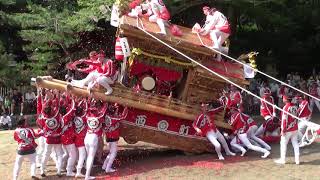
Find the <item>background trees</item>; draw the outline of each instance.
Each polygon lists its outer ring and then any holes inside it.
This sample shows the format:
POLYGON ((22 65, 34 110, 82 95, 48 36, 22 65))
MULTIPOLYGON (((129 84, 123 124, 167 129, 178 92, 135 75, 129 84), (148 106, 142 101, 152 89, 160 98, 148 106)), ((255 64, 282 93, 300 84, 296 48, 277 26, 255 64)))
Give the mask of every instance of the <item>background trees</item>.
MULTIPOLYGON (((49 1, 39 0, 0 0, 0 83, 10 85, 21 83, 28 83, 30 76, 49 74, 56 76, 62 76, 65 63, 70 60, 86 56, 89 51, 103 49, 112 54, 114 41, 115 28, 111 27, 108 22, 110 14, 109 7, 111 7, 115 0, 53 0, 49 1), (13 67, 14 59, 18 65, 13 67)), ((298 0, 294 1, 284 0, 218 0, 214 1, 206 0, 164 0, 173 15, 172 22, 186 26, 192 27, 194 23, 205 19, 200 9, 204 4, 214 6, 220 10, 230 19, 233 33, 231 37, 231 56, 236 57, 253 49, 260 52, 257 62, 260 69, 264 69, 267 64, 275 64, 281 75, 291 71, 300 71, 311 74, 312 68, 320 69, 317 54, 320 49, 320 6, 318 0, 298 0)))

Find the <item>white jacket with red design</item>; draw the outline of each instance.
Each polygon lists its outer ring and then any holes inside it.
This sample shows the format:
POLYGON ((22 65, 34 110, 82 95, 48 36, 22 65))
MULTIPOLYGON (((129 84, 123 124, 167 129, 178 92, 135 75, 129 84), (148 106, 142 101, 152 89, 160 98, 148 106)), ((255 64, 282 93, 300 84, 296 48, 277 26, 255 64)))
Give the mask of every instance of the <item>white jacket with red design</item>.
POLYGON ((303 100, 299 105, 298 112, 298 117, 300 118, 304 118, 308 119, 310 118, 312 114, 312 110, 311 109, 308 101, 307 100, 303 100))
POLYGON ((157 17, 167 21, 170 20, 170 14, 162 0, 151 0, 150 5, 152 11, 154 15, 158 16, 157 17))
POLYGON ((243 134, 247 132, 248 128, 247 120, 247 116, 243 116, 245 115, 239 112, 236 112, 232 114, 230 119, 229 124, 232 126, 233 134, 243 134))
POLYGON ((283 111, 281 115, 281 135, 285 134, 287 132, 297 131, 298 129, 298 120, 293 117, 292 116, 287 113, 289 113, 293 115, 297 116, 298 109, 297 108, 293 103, 288 103, 283 107, 283 111))
POLYGON ((207 34, 212 30, 216 29, 228 34, 231 34, 230 26, 227 19, 221 12, 217 11, 215 11, 213 15, 209 14, 208 16, 207 14, 206 21, 204 27, 203 26, 204 32, 203 31, 202 35, 206 35, 207 34))
POLYGON ((223 109, 223 107, 219 107, 219 108, 212 109, 206 112, 207 113, 202 113, 199 115, 197 117, 193 123, 193 127, 199 135, 206 136, 207 133, 212 130, 215 132, 217 131, 217 129, 214 123, 214 115, 218 112, 222 111, 223 109))
MULTIPOLYGON (((268 116, 273 116, 275 111, 275 107, 272 106, 261 100, 260 110, 261 116, 265 117, 268 116)), ((274 100, 272 96, 263 96, 263 99, 266 101, 272 103, 270 104, 274 104, 274 100)))
POLYGON ((86 121, 87 127, 87 133, 94 134, 92 133, 99 135, 97 136, 101 136, 103 131, 103 122, 106 120, 104 119, 107 109, 107 104, 104 104, 102 108, 100 109, 96 109, 95 111, 89 110, 89 111, 84 119, 86 121))
POLYGON ((62 130, 61 141, 62 144, 65 145, 73 144, 75 139, 75 127, 73 123, 74 114, 75 108, 75 103, 73 99, 71 101, 71 106, 66 114, 62 116, 61 121, 62 130))
POLYGON ((236 90, 238 91, 231 91, 230 94, 230 101, 231 101, 229 105, 232 107, 237 107, 237 106, 242 104, 242 96, 240 92, 241 91, 236 90))
POLYGON ((126 106, 125 108, 120 116, 116 116, 107 114, 105 116, 105 120, 104 125, 105 123, 104 129, 106 136, 109 139, 118 139, 120 135, 120 128, 119 130, 120 125, 120 121, 126 118, 128 113, 128 109, 126 106))
POLYGON ((34 152, 37 146, 37 145, 34 140, 40 136, 40 134, 36 134, 33 129, 24 127, 20 127, 22 128, 17 128, 14 132, 14 140, 18 142, 18 154, 22 155, 27 154, 34 152))

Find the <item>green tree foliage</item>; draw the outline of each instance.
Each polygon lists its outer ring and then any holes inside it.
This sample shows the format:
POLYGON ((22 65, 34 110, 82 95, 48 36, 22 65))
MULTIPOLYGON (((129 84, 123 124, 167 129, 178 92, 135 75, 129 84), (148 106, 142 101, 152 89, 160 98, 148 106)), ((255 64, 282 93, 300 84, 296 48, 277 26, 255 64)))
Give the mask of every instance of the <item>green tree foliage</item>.
POLYGON ((18 41, 16 38, 17 32, 17 28, 12 22, 9 16, 11 11, 13 12, 15 1, 11 0, 1 0, 0 3, 0 85, 11 87, 16 86, 14 85, 22 83, 27 79, 19 77, 24 77, 25 72, 23 69, 21 64, 16 64, 15 58, 18 56, 16 54, 22 46, 16 45, 18 41))
POLYGON ((26 43, 23 47, 23 50, 28 54, 28 67, 31 68, 34 75, 41 75, 46 74, 48 69, 51 73, 59 74, 60 67, 66 62, 71 60, 75 56, 79 56, 79 53, 83 53, 81 49, 77 50, 76 54, 70 50, 70 48, 80 42, 81 34, 85 32, 95 31, 100 28, 96 25, 100 19, 108 19, 110 13, 106 13, 106 6, 112 5, 113 1, 99 0, 67 0, 42 1, 27 1, 26 6, 26 11, 21 13, 16 13, 11 16, 12 20, 18 24, 21 28, 20 35, 26 43))
MULTIPOLYGON (((9 77, 13 74, 23 79, 9 82, 20 83, 32 76, 49 74, 54 75, 63 75, 64 64, 68 61, 86 56, 88 51, 104 49, 114 40, 106 38, 107 34, 114 34, 110 27, 105 25, 110 15, 109 10, 114 2, 127 6, 129 0, 46 0, 0 0, 0 66, 0 82, 6 82, 5 77, 9 77), (15 59, 18 63, 14 71, 7 65, 15 59)), ((231 47, 231 55, 236 57, 245 52, 256 50, 260 52, 257 62, 261 69, 268 63, 277 64, 280 70, 293 70, 297 67, 313 68, 317 65, 317 53, 320 49, 320 27, 319 23, 320 15, 319 1, 313 0, 299 0, 293 1, 283 0, 169 0, 164 0, 172 15, 172 22, 191 27, 194 23, 205 19, 200 8, 204 5, 215 6, 227 16, 232 26, 231 47), (288 63, 293 65, 288 67, 288 63), (309 67, 305 64, 311 64, 309 67)))
POLYGON ((258 64, 261 70, 268 64, 276 64, 280 71, 284 74, 291 71, 300 71, 305 73, 306 68, 310 70, 315 67, 320 71, 320 65, 317 61, 317 53, 320 49, 319 32, 320 6, 320 1, 314 0, 298 0, 294 1, 286 0, 218 0, 214 1, 206 0, 192 0, 188 1, 180 0, 164 0, 165 3, 169 5, 171 12, 174 16, 173 21, 180 24, 191 27, 196 22, 204 18, 201 9, 202 5, 207 5, 215 7, 224 13, 228 17, 232 27, 231 46, 231 55, 236 57, 242 53, 254 50, 259 51, 258 64))

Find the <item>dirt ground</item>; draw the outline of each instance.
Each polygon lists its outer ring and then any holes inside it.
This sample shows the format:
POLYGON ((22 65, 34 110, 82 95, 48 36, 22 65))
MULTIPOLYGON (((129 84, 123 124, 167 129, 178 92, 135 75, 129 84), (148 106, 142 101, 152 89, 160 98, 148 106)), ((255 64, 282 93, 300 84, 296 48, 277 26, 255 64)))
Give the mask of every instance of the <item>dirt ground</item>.
MULTIPOLYGON (((93 175, 98 176, 98 179, 118 179, 151 180, 156 179, 183 180, 196 179, 194 180, 219 179, 228 179, 233 180, 244 179, 249 180, 253 179, 270 180, 276 180, 280 179, 285 180, 297 179, 308 180, 316 180, 320 179, 320 142, 316 142, 311 145, 300 150, 300 165, 294 165, 293 150, 291 144, 288 145, 287 161, 287 165, 276 165, 273 161, 279 157, 279 144, 272 144, 272 152, 268 159, 260 159, 261 154, 254 152, 248 152, 245 157, 235 156, 237 157, 226 157, 226 161, 218 161, 216 154, 186 155, 182 152, 146 143, 140 142, 134 145, 128 145, 122 139, 119 144, 119 152, 114 166, 119 170, 115 173, 107 175, 102 171, 100 166, 94 167, 93 175)), ((15 150, 17 146, 13 139, 13 131, 0 131, 0 174, 3 176, 0 179, 11 179, 15 157, 15 150)), ((56 171, 51 160, 48 167, 48 177, 43 179, 75 179, 66 177, 58 178, 54 175, 56 171)), ((29 174, 29 162, 25 162, 20 173, 20 179, 30 179, 29 174)), ((314 119, 318 120, 319 114, 314 119)))

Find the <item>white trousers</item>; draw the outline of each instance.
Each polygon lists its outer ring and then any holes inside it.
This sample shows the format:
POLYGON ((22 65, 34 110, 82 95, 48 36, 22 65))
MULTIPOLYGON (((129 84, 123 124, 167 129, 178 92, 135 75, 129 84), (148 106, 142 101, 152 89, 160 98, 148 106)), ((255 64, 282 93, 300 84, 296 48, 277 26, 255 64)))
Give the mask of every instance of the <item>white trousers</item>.
MULTIPOLYGON (((224 42, 229 36, 229 34, 223 32, 217 29, 213 30, 211 30, 210 33, 210 38, 212 39, 213 43, 213 48, 219 50, 220 52, 224 52, 225 50, 222 46, 224 42)), ((217 53, 217 60, 220 61, 221 61, 221 54, 217 53)))
POLYGON ((315 100, 316 99, 311 98, 310 103, 310 107, 313 112, 313 110, 315 104, 320 112, 320 105, 319 101, 315 100))
POLYGON ((91 88, 95 85, 94 84, 95 80, 99 77, 100 73, 99 75, 98 71, 92 71, 94 72, 90 72, 85 79, 79 80, 73 80, 72 79, 71 84, 74 86, 82 88, 86 86, 89 86, 90 84, 91 88))
POLYGON ((77 174, 81 174, 81 171, 83 167, 84 162, 86 158, 86 150, 84 146, 80 147, 78 147, 78 157, 77 170, 77 174))
POLYGON ((255 134, 258 128, 255 124, 254 126, 252 126, 248 129, 247 133, 247 137, 252 140, 263 146, 265 149, 270 150, 271 150, 271 147, 265 142, 261 139, 256 136, 255 134))
POLYGON ((299 121, 298 124, 298 141, 301 142, 302 138, 305 133, 307 126, 306 122, 305 121, 310 121, 311 117, 307 117, 303 118, 300 119, 305 120, 303 121, 299 121))
POLYGON ((67 160, 67 164, 66 168, 67 174, 72 174, 75 164, 77 157, 77 149, 75 145, 76 144, 71 144, 67 145, 63 145, 65 152, 64 150, 63 159, 63 163, 64 165, 66 160, 67 160))
POLYGON ((295 162, 298 163, 299 163, 299 157, 300 153, 299 150, 298 137, 298 133, 297 131, 294 131, 290 132, 286 132, 282 137, 281 135, 280 146, 280 159, 285 162, 286 157, 287 145, 290 140, 291 140, 292 145, 294 150, 295 162))
POLYGON ((106 169, 104 170, 109 171, 111 169, 113 162, 114 161, 117 154, 118 149, 117 146, 117 142, 111 142, 107 143, 109 144, 109 153, 105 160, 103 164, 102 169, 106 169))
POLYGON ((41 174, 44 174, 45 172, 46 167, 48 159, 52 151, 53 150, 54 150, 57 157, 56 167, 57 169, 57 173, 60 174, 61 174, 62 164, 62 158, 63 154, 62 145, 60 144, 49 144, 45 143, 45 148, 42 159, 41 164, 41 174))
POLYGON ((37 153, 37 157, 36 161, 37 159, 37 164, 41 164, 41 161, 45 147, 45 138, 42 136, 41 135, 38 139, 38 144, 37 153))
POLYGON ((218 154, 219 159, 223 157, 221 153, 221 147, 220 143, 221 143, 224 149, 227 154, 232 154, 224 137, 218 130, 215 133, 212 129, 211 131, 207 132, 206 136, 210 142, 214 145, 216 153, 218 154))
POLYGON ((13 180, 19 179, 18 178, 19 173, 23 160, 25 159, 23 158, 28 158, 31 164, 30 174, 31 176, 35 176, 36 172, 36 153, 32 153, 34 154, 25 155, 21 155, 17 154, 14 167, 13 174, 13 180))
MULTIPOLYGON (((260 124, 260 127, 256 130, 255 135, 255 136, 259 137, 265 133, 265 128, 263 123, 261 126, 260 124)), ((266 116, 263 118, 267 121, 268 121, 273 117, 271 116, 266 116)))
POLYGON ((109 86, 115 82, 109 77, 103 76, 101 76, 97 78, 96 81, 99 85, 103 86, 107 91, 112 91, 112 88, 109 86))
POLYGON ((84 138, 85 148, 87 153, 86 166, 86 179, 90 177, 91 170, 93 165, 94 158, 98 147, 98 139, 99 139, 97 134, 93 133, 87 133, 85 139, 84 138))
POLYGON ((243 144, 244 145, 249 149, 259 152, 263 153, 267 153, 269 151, 265 149, 251 144, 251 143, 248 138, 246 133, 242 134, 240 134, 235 137, 231 142, 231 146, 232 146, 237 149, 238 149, 242 152, 246 152, 246 151, 242 146, 237 143, 237 137, 238 137, 243 144))
POLYGON ((162 19, 157 17, 156 15, 153 15, 149 17, 149 21, 152 22, 156 22, 158 26, 160 29, 160 33, 165 34, 166 34, 165 21, 166 23, 166 21, 162 19))

